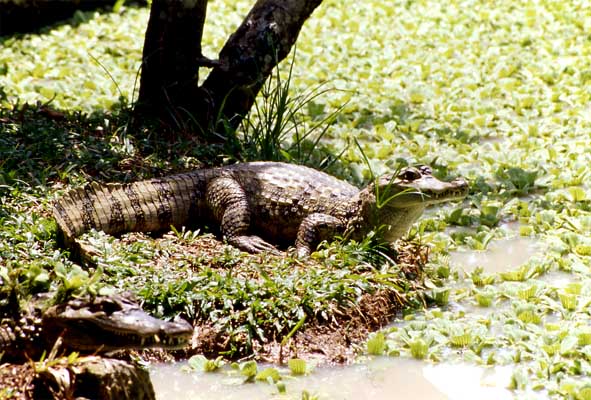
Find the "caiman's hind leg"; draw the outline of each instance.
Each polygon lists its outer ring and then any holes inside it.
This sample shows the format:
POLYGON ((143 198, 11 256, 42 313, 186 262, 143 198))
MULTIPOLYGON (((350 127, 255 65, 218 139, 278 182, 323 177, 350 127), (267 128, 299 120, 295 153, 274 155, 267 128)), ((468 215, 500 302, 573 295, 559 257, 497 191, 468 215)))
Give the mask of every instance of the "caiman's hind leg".
POLYGON ((216 220, 220 225, 224 239, 230 244, 244 251, 251 253, 259 253, 265 251, 277 254, 279 253, 272 245, 257 236, 249 234, 251 216, 246 195, 241 186, 230 176, 224 176, 213 179, 207 186, 206 201, 216 220))

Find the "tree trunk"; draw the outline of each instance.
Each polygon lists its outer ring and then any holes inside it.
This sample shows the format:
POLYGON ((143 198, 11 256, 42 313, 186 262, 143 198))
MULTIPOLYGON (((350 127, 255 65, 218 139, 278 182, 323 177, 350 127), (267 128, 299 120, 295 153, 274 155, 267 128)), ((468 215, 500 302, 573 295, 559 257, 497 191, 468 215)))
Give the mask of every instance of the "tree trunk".
POLYGON ((303 24, 322 0, 258 0, 241 25, 230 37, 221 51, 217 62, 207 60, 201 56, 201 38, 205 16, 206 0, 154 0, 146 35, 140 92, 136 111, 157 115, 164 124, 189 129, 193 135, 211 140, 215 132, 217 138, 233 133, 252 106, 257 94, 275 66, 286 57, 296 40, 303 24), (198 66, 214 67, 201 87, 197 87, 198 66), (186 5, 195 1, 194 8, 186 5))
POLYGON ((153 0, 145 37, 139 95, 135 110, 138 117, 147 116, 154 116, 178 129, 187 129, 185 122, 191 118, 189 114, 195 111, 198 94, 198 73, 201 57, 201 41, 206 13, 207 0, 153 0))

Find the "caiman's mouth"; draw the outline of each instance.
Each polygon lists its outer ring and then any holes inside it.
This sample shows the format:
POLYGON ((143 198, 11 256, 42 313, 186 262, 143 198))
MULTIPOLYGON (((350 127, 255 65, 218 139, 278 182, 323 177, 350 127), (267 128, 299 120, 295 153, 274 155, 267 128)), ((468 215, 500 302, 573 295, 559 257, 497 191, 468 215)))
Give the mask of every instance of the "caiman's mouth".
POLYGON ((138 304, 129 299, 118 296, 102 296, 88 302, 77 300, 53 307, 46 312, 43 317, 43 330, 50 336, 61 336, 65 346, 74 350, 102 352, 123 349, 149 348, 154 347, 172 349, 186 347, 189 343, 193 333, 193 327, 184 320, 166 321, 152 317, 141 309, 138 304))
POLYGON ((446 182, 440 182, 446 186, 443 190, 432 190, 421 188, 417 189, 416 196, 423 198, 423 202, 430 204, 433 204, 447 201, 460 200, 466 197, 469 190, 469 186, 466 180, 462 178, 459 178, 448 183, 446 182))

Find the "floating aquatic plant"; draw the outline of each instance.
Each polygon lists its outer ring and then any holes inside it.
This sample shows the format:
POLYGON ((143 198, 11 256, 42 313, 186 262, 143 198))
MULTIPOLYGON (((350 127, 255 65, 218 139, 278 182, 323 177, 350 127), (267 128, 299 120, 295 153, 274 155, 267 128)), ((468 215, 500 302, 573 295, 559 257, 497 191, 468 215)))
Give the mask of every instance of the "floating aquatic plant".
POLYGON ((541 321, 541 317, 532 309, 526 309, 517 313, 517 318, 524 323, 528 324, 532 323, 535 324, 539 324, 541 321))
POLYGON ((452 334, 449 339, 450 343, 453 347, 465 347, 470 346, 473 342, 473 337, 471 333, 469 332, 461 332, 463 333, 456 334, 452 334))
POLYGON ((577 305, 577 296, 573 294, 565 292, 563 293, 559 293, 559 298, 562 305, 565 309, 569 311, 573 311, 576 309, 577 305))
POLYGON ((277 383, 280 379, 281 381, 281 376, 279 372, 276 368, 270 367, 264 369, 256 374, 254 379, 258 381, 265 381, 271 383, 277 383))
POLYGON ((495 283, 495 276, 492 274, 485 274, 483 267, 477 267, 469 275, 472 282, 476 287, 481 287, 495 283))
POLYGON ((367 342, 367 353, 371 355, 382 355, 386 348, 385 340, 385 336, 382 332, 378 332, 371 337, 367 342))
POLYGON ((587 328, 583 329, 577 334, 579 347, 580 346, 584 346, 591 345, 591 329, 587 328))
POLYGON ((581 294, 582 286, 583 285, 579 282, 570 282, 565 286, 564 291, 566 293, 571 294, 577 296, 581 294))
POLYGON ((408 343, 410 351, 411 356, 416 359, 424 359, 427 355, 429 349, 429 345, 423 339, 419 338, 414 340, 413 340, 408 343))
POLYGON ((524 289, 519 290, 517 294, 519 299, 525 300, 529 300, 535 297, 538 293, 538 288, 535 284, 524 289))
MULTIPOLYGON (((489 287, 509 301, 497 301, 482 318, 482 310, 424 312, 429 323, 420 320, 420 309, 407 319, 418 322, 386 333, 388 354, 408 354, 408 345, 400 337, 429 344, 422 357, 479 362, 466 348, 454 348, 447 340, 453 324, 472 326, 475 348, 488 340, 496 351, 493 359, 499 364, 516 362, 511 387, 527 391, 543 389, 542 397, 588 400, 587 337, 579 321, 587 321, 591 272, 589 268, 591 222, 588 181, 590 169, 589 66, 591 9, 579 1, 497 1, 468 7, 457 1, 372 2, 323 2, 303 28, 298 41, 298 62, 293 71, 293 87, 302 90, 328 80, 342 89, 310 105, 309 118, 320 118, 347 103, 341 114, 328 128, 326 139, 340 151, 352 136, 360 139, 378 173, 392 168, 388 161, 403 157, 407 163, 434 163, 442 178, 457 172, 467 176, 471 183, 470 198, 460 206, 453 205, 419 230, 421 239, 433 246, 431 261, 446 287, 453 287, 448 302, 458 302, 455 286, 464 284, 453 269, 440 269, 437 255, 457 246, 482 249, 495 239, 498 222, 518 220, 520 236, 536 236, 543 245, 529 272, 504 275, 470 274, 466 286, 489 287), (580 292, 554 283, 558 272, 581 284, 580 292), (535 305, 534 317, 509 303, 522 302, 535 305), (442 230, 446 223, 465 230, 451 234, 442 230), (523 323, 538 315, 554 323, 523 323), (547 272, 543 282, 531 282, 533 276, 547 272), (486 327, 486 336, 474 327, 486 327), (510 291, 502 285, 517 283, 510 291)), ((0 51, 0 104, 13 108, 15 98, 33 103, 53 99, 51 106, 95 111, 115 104, 120 94, 130 98, 141 55, 141 46, 148 9, 133 9, 108 15, 92 14, 76 25, 63 25, 44 34, 6 38, 0 51), (93 60, 94 56, 109 70, 115 85, 93 60)), ((124 145, 119 134, 96 122, 106 134, 97 138, 105 147, 96 147, 91 137, 73 140, 94 128, 67 127, 67 141, 44 127, 26 140, 18 128, 29 123, 27 118, 17 123, 0 123, 0 256, 6 265, 32 265, 30 274, 20 282, 40 289, 49 286, 54 263, 71 264, 49 239, 35 233, 42 224, 16 221, 7 215, 22 215, 40 207, 46 215, 50 197, 66 183, 80 184, 90 175, 108 179, 123 159, 108 160, 110 154, 129 157, 138 141, 124 145), (56 154, 65 159, 52 162, 56 154)), ((105 244, 104 277, 119 283, 132 276, 138 288, 138 265, 161 255, 161 249, 151 250, 143 243, 125 249, 99 237, 95 243, 105 244)), ((209 20, 203 48, 206 54, 216 54, 251 5, 244 1, 215 1, 208 6, 209 20)), ((154 311, 176 304, 191 310, 183 296, 190 298, 199 294, 183 276, 183 282, 146 283, 145 298, 154 311)), ((367 173, 359 154, 347 149, 342 157, 353 166, 349 178, 360 181, 367 173)), ((230 266, 237 256, 229 252, 219 263, 230 266)), ((184 272, 202 264, 186 258, 184 272)), ((210 282, 222 288, 225 281, 212 274, 210 282)), ((147 166, 161 171, 168 161, 147 166)), ((76 277, 70 287, 82 287, 76 277)))
POLYGON ((202 355, 195 355, 190 357, 188 361, 188 366, 192 369, 198 371, 209 372, 213 372, 218 370, 226 364, 221 356, 213 360, 208 359, 202 355))
POLYGON ((505 281, 517 281, 522 282, 524 281, 532 276, 532 272, 528 264, 522 266, 516 270, 504 272, 500 273, 501 278, 505 281))
POLYGON ((491 291, 478 291, 474 296, 476 300, 478 305, 482 307, 490 307, 495 297, 495 293, 491 291))
POLYGON ((308 371, 308 366, 306 361, 302 359, 294 358, 289 360, 288 361, 288 366, 292 375, 303 375, 307 373, 308 371))
POLYGON ((576 394, 576 400, 591 400, 591 385, 588 385, 581 387, 576 394))
POLYGON ((449 302, 450 290, 451 289, 444 288, 442 289, 434 289, 432 292, 432 296, 433 300, 438 306, 442 306, 445 305, 449 302))

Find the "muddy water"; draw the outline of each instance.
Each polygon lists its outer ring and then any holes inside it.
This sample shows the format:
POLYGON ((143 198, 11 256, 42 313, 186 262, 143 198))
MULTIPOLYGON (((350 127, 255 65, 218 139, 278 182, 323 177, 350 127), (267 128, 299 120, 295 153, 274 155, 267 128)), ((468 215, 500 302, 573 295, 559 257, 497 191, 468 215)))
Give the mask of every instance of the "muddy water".
MULTIPOLYGON (((496 400, 513 399, 512 393, 505 388, 509 383, 511 372, 510 368, 500 367, 495 369, 472 366, 464 364, 430 364, 414 360, 380 357, 362 365, 331 368, 318 368, 310 376, 286 379, 287 399, 301 399, 301 392, 305 390, 321 399, 370 399, 380 400, 384 399, 459 400, 467 399, 496 400)), ((236 400, 251 399, 267 399, 279 396, 276 389, 271 385, 264 383, 243 384, 240 379, 227 377, 222 373, 183 372, 178 364, 172 365, 153 366, 151 376, 159 400, 212 399, 236 400)))
MULTIPOLYGON (((360 365, 317 369, 309 376, 289 379, 285 381, 288 396, 280 396, 274 386, 265 383, 243 384, 241 378, 222 373, 186 372, 180 369, 182 364, 160 364, 151 367, 151 377, 159 400, 189 400, 212 399, 232 400, 281 398, 300 399, 303 389, 321 399, 369 399, 373 400, 390 399, 411 399, 432 400, 449 399, 460 400, 467 399, 496 400, 513 399, 513 393, 506 389, 511 375, 510 367, 486 368, 464 364, 431 364, 419 361, 397 358, 381 357, 360 365)), ((451 254, 451 263, 467 272, 481 266, 488 272, 506 271, 520 266, 541 249, 535 239, 516 236, 512 238, 492 241, 486 251, 458 251, 451 254)))
POLYGON ((485 272, 492 273, 502 272, 517 268, 529 260, 529 258, 540 252, 540 246, 538 240, 533 238, 516 236, 512 238, 493 240, 485 251, 469 251, 459 250, 450 253, 451 263, 467 272, 470 272, 479 267, 483 268, 485 272))

